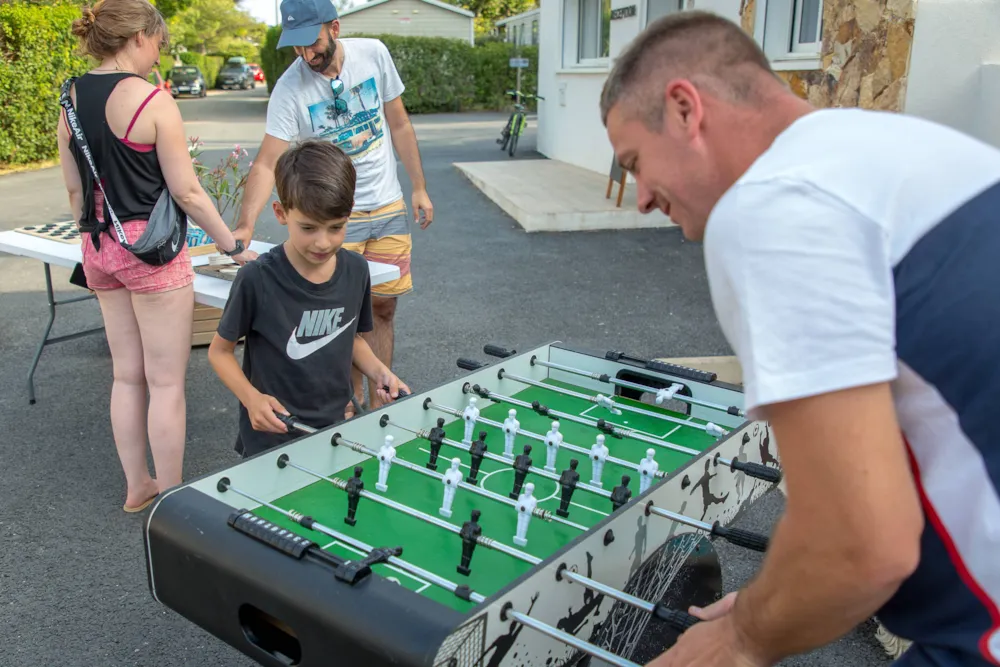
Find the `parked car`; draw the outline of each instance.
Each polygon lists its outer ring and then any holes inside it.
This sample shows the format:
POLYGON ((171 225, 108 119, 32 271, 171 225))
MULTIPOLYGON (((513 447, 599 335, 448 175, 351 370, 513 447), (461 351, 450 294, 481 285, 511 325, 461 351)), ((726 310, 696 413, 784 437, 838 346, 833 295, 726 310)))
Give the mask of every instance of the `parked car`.
POLYGON ((225 64, 219 73, 217 81, 219 87, 223 89, 236 88, 244 90, 250 88, 255 88, 256 83, 252 72, 248 64, 229 61, 225 64))
POLYGON ((183 94, 191 95, 197 97, 205 97, 207 93, 207 85, 203 74, 199 68, 195 66, 182 66, 173 68, 169 75, 172 95, 176 98, 183 94))
POLYGON ((252 63, 248 65, 253 73, 254 81, 259 82, 264 82, 265 80, 263 70, 258 64, 252 63))

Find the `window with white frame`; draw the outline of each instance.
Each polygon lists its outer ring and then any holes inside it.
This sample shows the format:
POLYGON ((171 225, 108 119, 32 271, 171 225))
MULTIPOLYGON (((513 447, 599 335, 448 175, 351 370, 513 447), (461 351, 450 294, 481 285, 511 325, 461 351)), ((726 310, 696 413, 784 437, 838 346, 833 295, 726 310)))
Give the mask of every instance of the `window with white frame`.
POLYGON ((647 26, 654 21, 666 15, 678 12, 683 10, 684 0, 647 0, 645 22, 647 26))
POLYGON ((790 69, 818 67, 822 49, 823 11, 823 0, 759 0, 757 10, 757 19, 755 27, 755 37, 777 69, 790 69))
POLYGON ((577 62, 581 63, 603 59, 609 57, 610 31, 610 0, 578 0, 579 8, 577 62))
POLYGON ((561 6, 562 16, 562 67, 569 69, 596 69, 605 70, 609 67, 611 15, 611 0, 562 0, 561 6))

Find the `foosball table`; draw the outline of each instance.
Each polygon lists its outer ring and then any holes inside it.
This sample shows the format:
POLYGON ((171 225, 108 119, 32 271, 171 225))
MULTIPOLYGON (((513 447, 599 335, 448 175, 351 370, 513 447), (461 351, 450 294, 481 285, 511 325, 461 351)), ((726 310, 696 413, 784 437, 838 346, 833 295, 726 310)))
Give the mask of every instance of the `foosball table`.
POLYGON ((631 357, 620 352, 595 353, 553 343, 520 354, 487 344, 492 363, 459 359, 466 376, 322 430, 283 418, 301 438, 164 493, 151 508, 144 532, 150 590, 155 599, 264 665, 393 665, 438 667, 545 666, 584 664, 638 665, 658 655, 697 620, 684 612, 690 604, 707 605, 723 594, 715 540, 724 539, 749 549, 766 550, 767 537, 728 527, 742 510, 782 478, 767 424, 745 419, 740 388, 718 381, 713 373, 631 357))

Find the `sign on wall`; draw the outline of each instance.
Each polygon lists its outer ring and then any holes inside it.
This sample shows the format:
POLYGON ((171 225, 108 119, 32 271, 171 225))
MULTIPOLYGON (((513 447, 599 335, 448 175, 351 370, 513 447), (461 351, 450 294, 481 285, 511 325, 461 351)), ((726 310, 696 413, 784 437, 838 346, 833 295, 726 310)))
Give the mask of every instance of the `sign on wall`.
POLYGON ((631 5, 629 6, 616 8, 611 10, 610 17, 611 20, 617 20, 636 16, 637 12, 637 5, 631 5))

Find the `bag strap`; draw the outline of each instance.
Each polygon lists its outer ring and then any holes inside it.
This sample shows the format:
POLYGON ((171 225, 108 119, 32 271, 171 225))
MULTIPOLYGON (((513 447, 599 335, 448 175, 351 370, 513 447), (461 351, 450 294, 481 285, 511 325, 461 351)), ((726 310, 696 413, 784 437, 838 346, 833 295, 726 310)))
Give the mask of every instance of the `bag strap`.
POLYGON ((60 97, 60 103, 65 110, 68 123, 75 138, 91 169, 93 175, 104 197, 104 203, 109 214, 119 242, 125 248, 130 247, 120 222, 113 210, 98 173, 88 144, 80 126, 69 93, 70 88, 77 78, 72 76, 63 84, 60 97))

